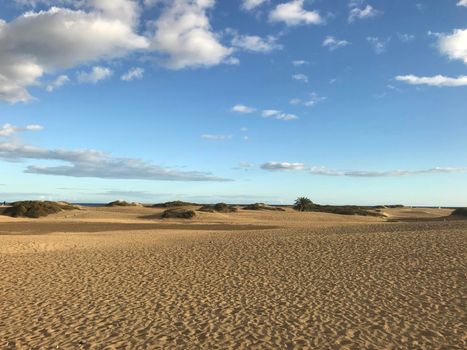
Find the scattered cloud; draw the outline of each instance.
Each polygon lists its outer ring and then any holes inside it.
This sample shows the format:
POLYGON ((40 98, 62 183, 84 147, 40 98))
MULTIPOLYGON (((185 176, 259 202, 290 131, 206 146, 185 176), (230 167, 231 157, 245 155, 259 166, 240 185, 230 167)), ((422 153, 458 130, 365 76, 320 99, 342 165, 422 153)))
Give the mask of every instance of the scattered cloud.
POLYGON ((331 51, 333 51, 339 48, 342 48, 350 44, 350 42, 345 40, 339 40, 332 36, 327 36, 323 42, 323 46, 328 48, 331 51))
POLYGON ((462 173, 467 172, 467 168, 446 168, 440 167, 418 170, 403 170, 381 171, 368 171, 364 170, 344 171, 331 169, 324 167, 317 167, 315 166, 311 167, 307 166, 303 163, 277 162, 269 162, 261 165, 260 169, 271 171, 286 171, 290 170, 305 171, 313 175, 331 176, 350 177, 397 177, 432 174, 441 174, 462 173))
POLYGON ((7 161, 33 160, 60 161, 66 163, 65 165, 52 166, 42 165, 31 165, 26 168, 25 173, 77 177, 89 177, 107 179, 133 179, 163 181, 229 181, 226 179, 220 178, 213 176, 209 173, 193 171, 182 171, 149 163, 137 158, 122 158, 114 157, 106 153, 94 150, 81 150, 49 149, 26 145, 6 142, 0 142, 0 159, 7 161))
POLYGON ((279 120, 288 121, 300 119, 296 116, 297 115, 285 113, 279 110, 271 109, 267 109, 262 111, 261 115, 265 118, 269 118, 279 120))
POLYGON ((160 53, 164 56, 162 63, 167 67, 171 69, 182 69, 192 67, 206 67, 216 65, 227 61, 234 49, 222 45, 219 40, 219 35, 212 30, 207 13, 216 3, 212 0, 200 0, 196 1, 188 0, 179 0, 169 1, 163 0, 159 1, 165 5, 159 18, 154 23, 154 33, 151 43, 151 48, 160 53))
POLYGON ((47 10, 35 12, 31 11, 25 13, 8 22, 0 20, 0 45, 2 49, 0 53, 0 99, 11 103, 26 102, 33 99, 28 90, 29 86, 40 85, 40 80, 45 74, 52 73, 102 59, 111 59, 121 57, 133 51, 148 48, 149 44, 148 39, 135 33, 135 26, 139 12, 138 3, 127 0, 117 0, 112 2, 94 1, 81 9, 52 7, 47 10))
POLYGON ((98 66, 94 66, 89 72, 86 72, 82 71, 77 73, 77 78, 78 82, 83 83, 89 83, 94 84, 98 83, 98 82, 109 78, 113 75, 113 71, 110 68, 98 66))
POLYGON ((57 89, 70 82, 70 80, 68 76, 66 75, 61 75, 57 77, 57 78, 46 85, 46 91, 51 92, 52 92, 57 89))
POLYGON ((231 111, 236 113, 247 114, 252 113, 257 109, 241 104, 237 104, 232 107, 231 111))
POLYGON ((414 40, 415 39, 415 35, 404 33, 397 33, 397 36, 401 42, 406 43, 408 43, 414 40))
POLYGON ((460 6, 467 7, 467 0, 459 0, 457 4, 457 6, 460 6))
POLYGON ((466 172, 467 169, 463 168, 442 168, 440 167, 427 169, 417 170, 404 170, 382 171, 340 171, 326 168, 322 167, 313 167, 309 169, 310 173, 314 175, 334 176, 357 177, 400 177, 417 175, 436 174, 442 174, 459 173, 466 172))
POLYGON ((348 23, 352 23, 357 20, 365 19, 374 17, 381 13, 379 11, 375 9, 370 5, 366 5, 366 6, 361 8, 357 7, 353 7, 356 5, 358 6, 356 2, 351 2, 351 7, 348 18, 348 23))
POLYGON ((467 65, 467 29, 456 29, 450 34, 438 34, 438 48, 441 53, 448 56, 451 60, 462 60, 467 65))
POLYGON ((227 135, 211 134, 203 134, 200 136, 202 139, 218 141, 230 139, 233 137, 231 135, 227 135))
POLYGON ((312 107, 318 103, 322 102, 322 101, 326 100, 326 97, 323 97, 312 91, 306 99, 294 98, 289 101, 290 104, 295 105, 303 105, 307 107, 312 107))
POLYGON ((277 170, 281 171, 286 170, 303 170, 305 166, 303 163, 299 163, 281 162, 268 162, 261 165, 261 169, 273 171, 277 171, 277 170))
POLYGON ((308 76, 307 76, 304 74, 294 74, 293 76, 292 74, 292 79, 298 81, 305 82, 303 83, 308 83, 309 79, 308 81, 308 76))
POLYGON ((279 4, 270 12, 269 17, 270 22, 283 22, 288 26, 292 26, 308 24, 319 24, 324 23, 323 19, 317 11, 308 11, 303 8, 304 0, 295 0, 288 2, 279 4))
POLYGON ((255 9, 269 0, 243 0, 242 3, 242 8, 245 10, 250 11, 255 9))
POLYGON ((238 166, 232 169, 239 170, 244 170, 246 171, 251 170, 256 168, 256 165, 254 163, 246 162, 240 162, 238 166))
POLYGON ((459 76, 455 78, 443 76, 444 75, 438 75, 430 77, 420 77, 413 75, 406 75, 402 76, 398 76, 394 78, 398 81, 402 81, 411 85, 424 85, 442 87, 456 87, 467 86, 467 76, 459 76))
POLYGON ((23 126, 25 127, 19 127, 8 123, 1 126, 0 127, 0 136, 3 137, 10 136, 19 132, 28 131, 38 131, 43 130, 43 126, 34 124, 23 126))
POLYGON ((366 39, 370 45, 371 45, 374 52, 379 55, 380 54, 384 53, 387 49, 387 45, 390 39, 384 40, 377 37, 367 37, 366 39))
POLYGON ((277 43, 277 38, 273 36, 269 36, 265 39, 258 36, 252 35, 234 35, 231 43, 233 47, 235 47, 247 51, 254 52, 267 53, 271 52, 275 50, 279 50, 283 48, 283 46, 277 43))
POLYGON ((310 61, 302 60, 295 60, 291 62, 293 63, 292 64, 295 66, 302 66, 310 63, 308 62, 310 61))
POLYGON ((311 107, 327 99, 326 98, 326 97, 319 96, 318 94, 313 92, 313 93, 310 94, 308 99, 304 101, 304 105, 308 107, 311 107))
POLYGON ((139 67, 135 67, 130 69, 128 69, 130 70, 121 76, 121 80, 126 81, 131 81, 137 79, 142 79, 144 74, 144 69, 139 67))

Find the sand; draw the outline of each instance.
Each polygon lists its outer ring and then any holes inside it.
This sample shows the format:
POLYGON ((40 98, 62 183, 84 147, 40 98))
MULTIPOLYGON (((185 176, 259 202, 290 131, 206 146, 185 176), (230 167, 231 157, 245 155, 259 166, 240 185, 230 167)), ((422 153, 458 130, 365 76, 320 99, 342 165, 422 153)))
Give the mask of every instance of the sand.
MULTIPOLYGON (((148 219, 142 218, 161 212, 151 208, 93 208, 58 214, 38 220, 0 217, 0 349, 329 349, 463 349, 467 346, 466 289, 467 259, 467 221, 386 222, 377 218, 339 216, 331 214, 312 213, 243 211, 228 214, 200 213, 193 221, 148 219)), ((448 209, 432 215, 449 215, 448 209)))

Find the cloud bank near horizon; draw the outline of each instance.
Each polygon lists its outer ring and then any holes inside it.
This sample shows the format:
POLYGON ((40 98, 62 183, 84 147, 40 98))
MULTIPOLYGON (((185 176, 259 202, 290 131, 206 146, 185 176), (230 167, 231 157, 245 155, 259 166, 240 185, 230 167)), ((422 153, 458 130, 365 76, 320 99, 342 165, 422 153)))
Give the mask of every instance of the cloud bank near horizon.
POLYGON ((337 170, 324 167, 311 166, 307 166, 303 163, 283 162, 268 162, 261 165, 260 169, 268 171, 305 171, 313 175, 331 176, 340 177, 364 177, 368 178, 375 177, 398 177, 433 174, 442 174, 463 173, 467 172, 467 168, 459 167, 436 167, 427 169, 413 170, 393 170, 385 171, 351 170, 337 170))

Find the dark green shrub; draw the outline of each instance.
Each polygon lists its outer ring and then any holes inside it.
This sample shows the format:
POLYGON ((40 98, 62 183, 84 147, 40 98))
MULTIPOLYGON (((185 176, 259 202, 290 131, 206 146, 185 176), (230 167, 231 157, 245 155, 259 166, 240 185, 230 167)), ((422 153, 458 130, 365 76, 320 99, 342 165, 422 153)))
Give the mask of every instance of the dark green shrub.
POLYGON ((314 204, 312 201, 305 197, 300 197, 295 201, 294 208, 295 210, 303 212, 319 212, 336 214, 341 215, 353 215, 368 216, 383 217, 384 215, 375 211, 368 210, 368 207, 350 206, 338 206, 324 205, 314 204))
POLYGON ((210 205, 205 205, 198 209, 199 211, 208 212, 213 212, 228 213, 235 212, 239 209, 231 205, 229 205, 225 203, 216 203, 218 204, 210 205))
POLYGON ((163 212, 161 216, 163 218, 175 218, 186 219, 190 219, 196 216, 196 213, 192 210, 179 209, 175 208, 176 209, 168 209, 163 212))
POLYGON ((37 218, 46 216, 60 212, 63 210, 73 210, 78 208, 68 203, 62 202, 38 201, 21 201, 17 202, 11 203, 11 206, 3 211, 3 214, 8 215, 14 217, 22 217, 37 218))
POLYGON ((139 204, 132 202, 132 203, 124 201, 117 200, 109 203, 105 205, 108 207, 112 207, 119 206, 123 207, 128 206, 136 206, 139 204))
POLYGON ((298 211, 304 212, 305 211, 311 211, 315 205, 314 204, 309 198, 305 197, 300 197, 296 199, 296 200, 293 208, 298 211))
POLYGON ((160 203, 152 205, 152 207, 159 208, 168 208, 186 206, 195 206, 198 204, 188 202, 180 201, 176 200, 178 201, 171 201, 163 203, 160 203))
POLYGON ((458 216, 467 217, 467 208, 459 208, 455 209, 452 213, 451 216, 458 216))
POLYGON ((263 203, 256 203, 248 205, 247 205, 241 209, 246 210, 262 210, 281 211, 285 211, 285 209, 279 207, 269 206, 263 203))

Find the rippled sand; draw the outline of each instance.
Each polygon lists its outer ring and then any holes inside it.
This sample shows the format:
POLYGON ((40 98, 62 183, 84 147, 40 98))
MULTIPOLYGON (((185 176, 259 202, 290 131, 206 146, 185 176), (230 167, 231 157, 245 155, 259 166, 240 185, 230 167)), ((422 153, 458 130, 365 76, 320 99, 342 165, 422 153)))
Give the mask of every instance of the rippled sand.
MULTIPOLYGON (((195 230, 182 227, 95 232, 60 232, 29 235, 0 235, 0 349, 6 349, 104 349, 464 349, 467 344, 466 291, 467 221, 402 223, 385 223, 373 218, 353 218, 322 214, 248 212, 202 215, 193 223, 205 225, 195 230), (238 230, 208 230, 204 226, 218 223, 280 226, 273 229, 242 228, 238 230)), ((138 218, 146 209, 111 210, 97 209, 71 214, 60 214, 51 219, 40 219, 39 222, 78 222, 113 221, 142 222, 138 218)), ((0 230, 13 222, 29 222, 32 228, 34 221, 1 218, 0 230)))

